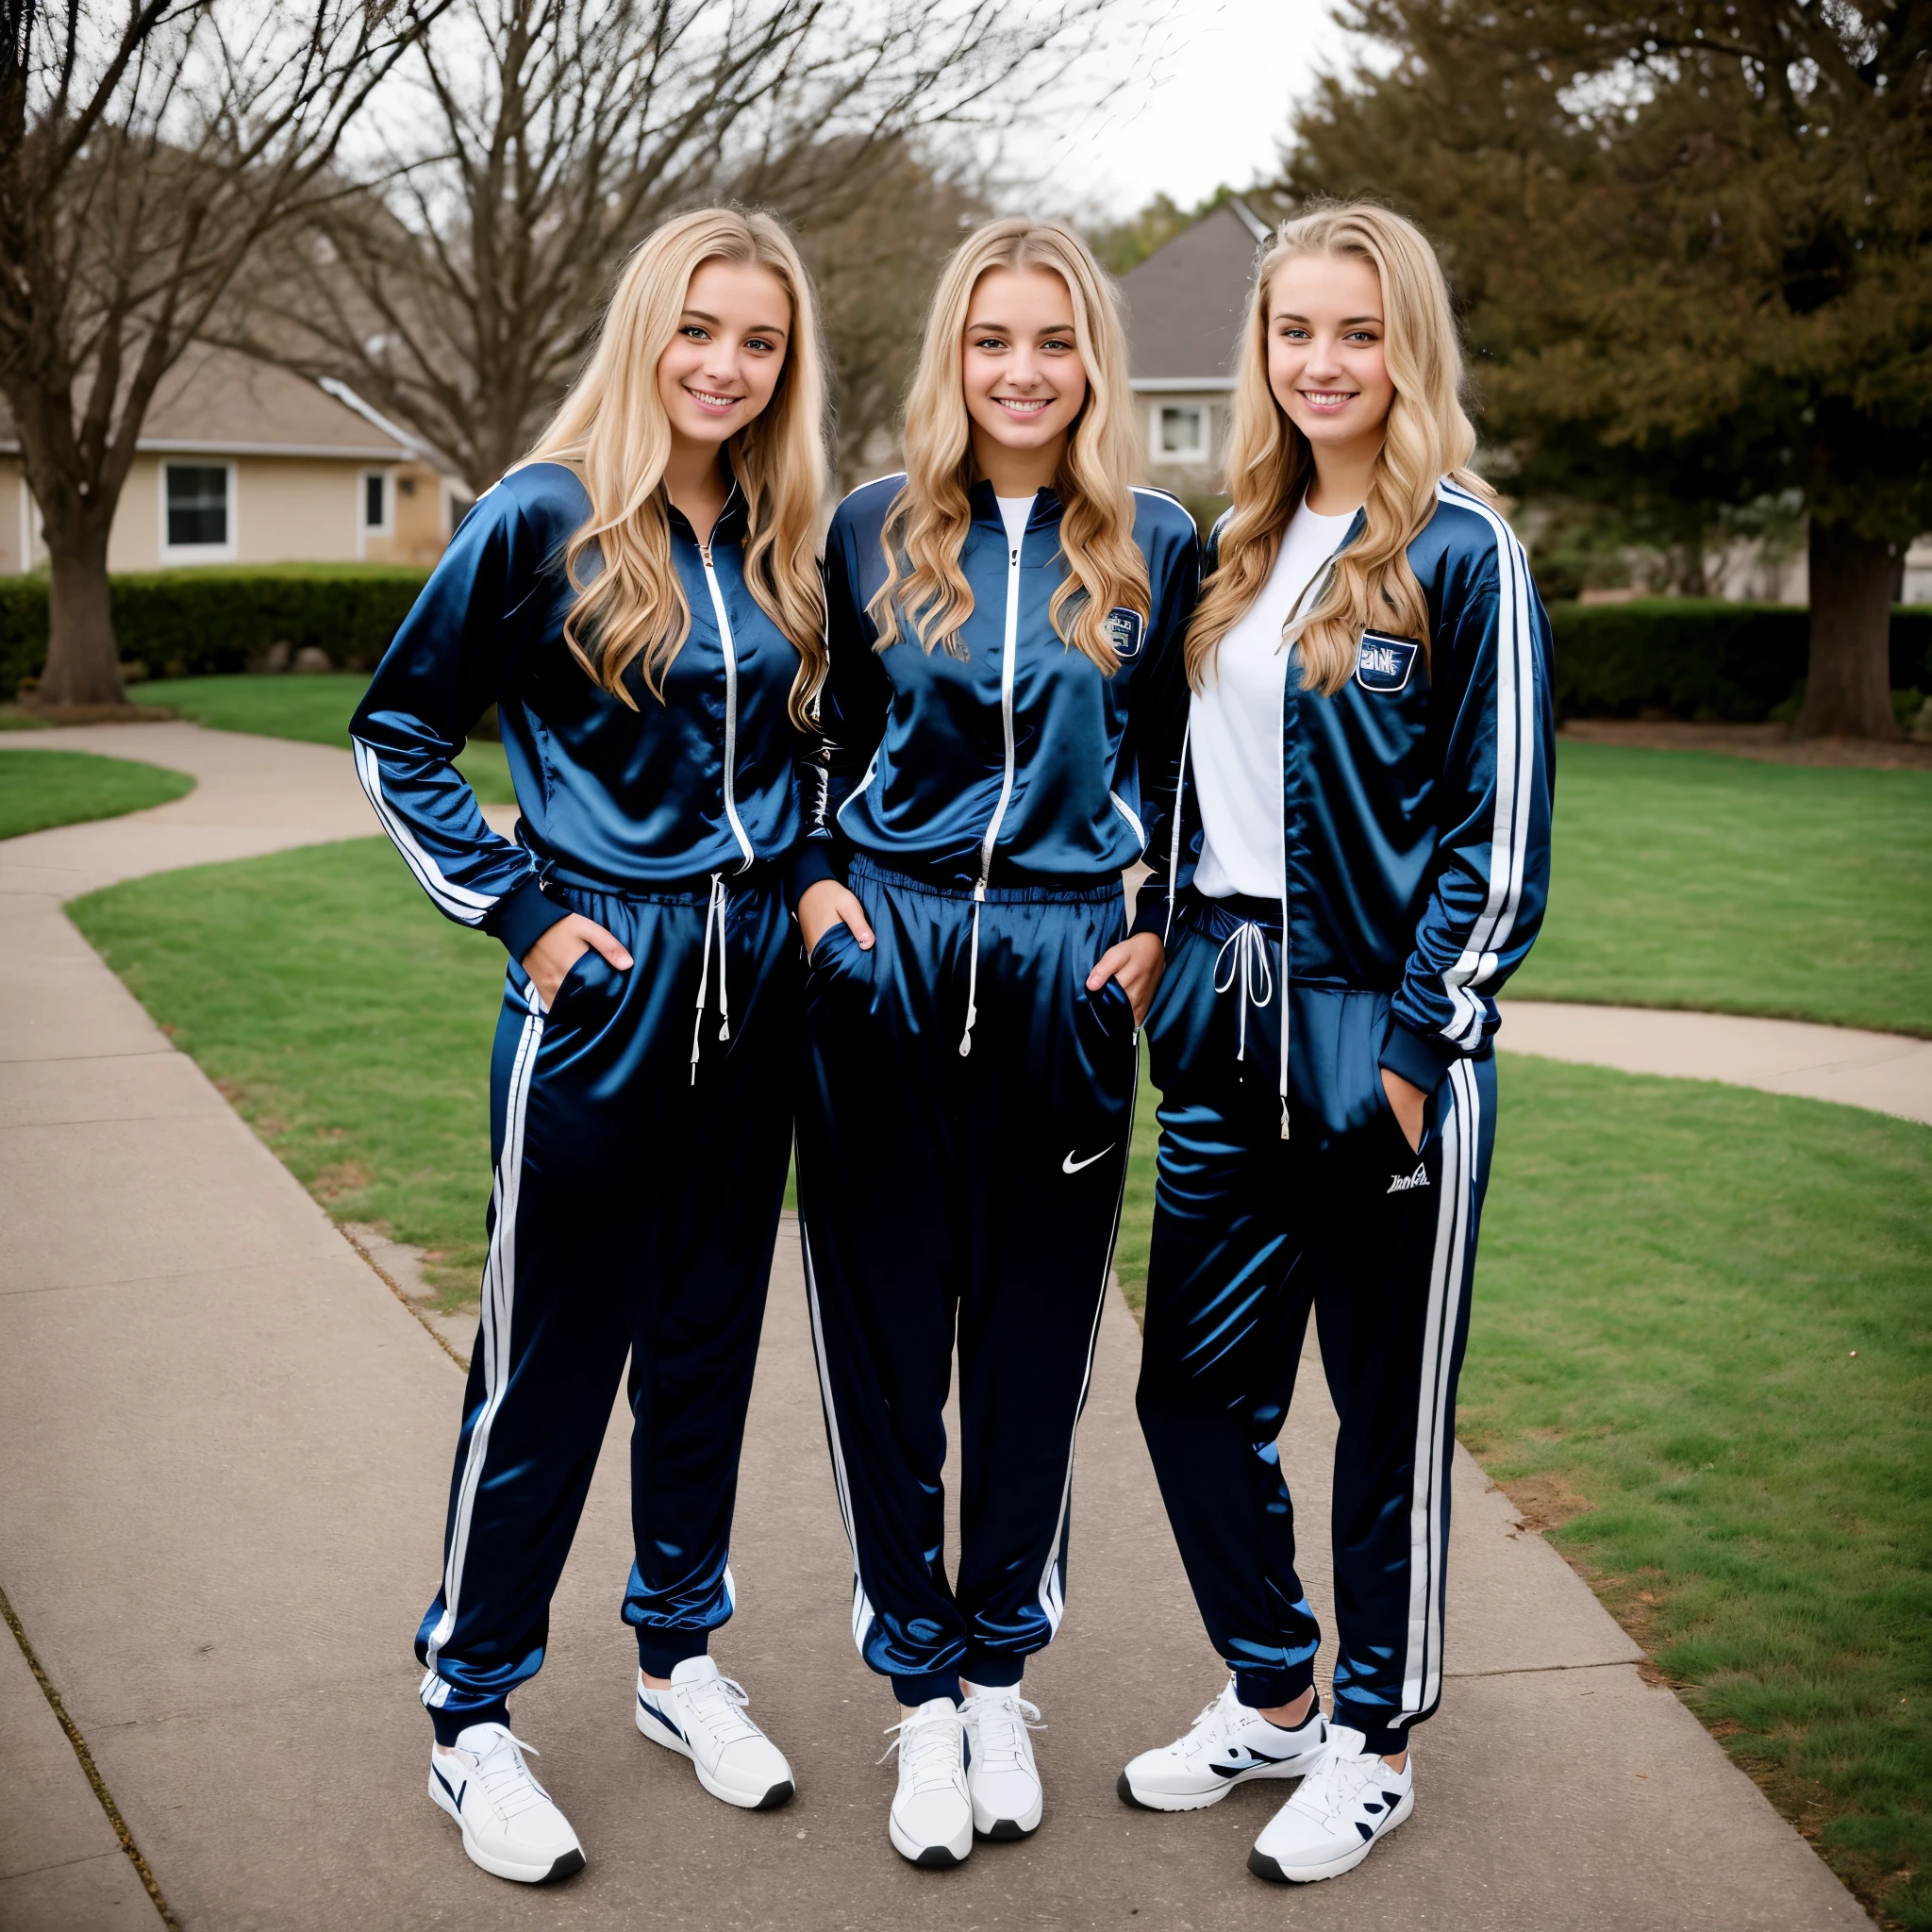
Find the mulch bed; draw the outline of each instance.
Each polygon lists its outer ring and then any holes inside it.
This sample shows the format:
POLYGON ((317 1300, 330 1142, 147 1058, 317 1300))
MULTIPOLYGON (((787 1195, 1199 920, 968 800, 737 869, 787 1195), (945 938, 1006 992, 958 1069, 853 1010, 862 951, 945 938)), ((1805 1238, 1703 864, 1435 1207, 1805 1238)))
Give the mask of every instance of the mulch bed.
POLYGON ((1773 724, 1695 724, 1679 721, 1574 719, 1564 723, 1560 736, 1571 740, 1635 748, 1716 752, 1761 761, 1871 769, 1932 771, 1932 742, 1837 738, 1796 739, 1790 725, 1773 724))

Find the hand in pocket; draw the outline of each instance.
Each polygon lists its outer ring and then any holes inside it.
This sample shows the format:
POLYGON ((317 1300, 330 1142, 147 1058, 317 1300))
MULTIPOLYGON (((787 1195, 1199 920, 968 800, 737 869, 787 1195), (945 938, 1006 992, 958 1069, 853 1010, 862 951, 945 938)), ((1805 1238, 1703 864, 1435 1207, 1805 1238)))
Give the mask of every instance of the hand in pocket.
POLYGON ((1379 1070, 1385 1094, 1412 1154, 1419 1153, 1424 1128, 1424 1115, 1428 1097, 1424 1091, 1385 1067, 1379 1070))

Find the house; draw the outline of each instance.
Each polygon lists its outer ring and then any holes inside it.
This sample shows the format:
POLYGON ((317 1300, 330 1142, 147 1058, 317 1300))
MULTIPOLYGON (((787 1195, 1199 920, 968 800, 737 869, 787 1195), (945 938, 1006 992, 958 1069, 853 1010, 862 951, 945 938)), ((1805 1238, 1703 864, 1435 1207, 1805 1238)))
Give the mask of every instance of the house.
POLYGON ((1244 200, 1235 195, 1176 235, 1121 278, 1128 314, 1130 377, 1150 481, 1187 499, 1221 491, 1220 471, 1230 426, 1238 345, 1258 254, 1273 236, 1270 226, 1244 200))
MULTIPOLYGON (((225 350, 195 345, 164 376, 144 421, 109 536, 108 569, 116 573, 196 565, 301 562, 435 562, 469 500, 461 482, 441 474, 426 450, 338 382, 313 380, 225 350)), ((46 553, 11 422, 0 413, 0 575, 43 566, 46 553)))

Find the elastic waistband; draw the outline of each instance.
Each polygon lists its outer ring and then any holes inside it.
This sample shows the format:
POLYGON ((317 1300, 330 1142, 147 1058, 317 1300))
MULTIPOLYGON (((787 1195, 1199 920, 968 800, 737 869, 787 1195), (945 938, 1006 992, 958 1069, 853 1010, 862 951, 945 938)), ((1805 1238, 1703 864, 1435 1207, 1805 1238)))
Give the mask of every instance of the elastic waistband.
POLYGON ((1223 897, 1208 897, 1191 889, 1185 890, 1177 915, 1185 922, 1193 925, 1205 936, 1219 941, 1227 939, 1239 925, 1257 924, 1271 938, 1279 940, 1282 930, 1282 908, 1279 901, 1235 894, 1223 897))
MULTIPOLYGON (((1020 905, 1050 903, 1104 905, 1120 899, 1124 891, 1118 877, 1098 882, 1088 880, 1041 880, 1022 885, 987 886, 982 900, 989 905, 1020 905)), ((909 891, 968 904, 974 900, 974 886, 958 880, 910 874, 889 868, 862 855, 853 855, 848 867, 850 876, 866 878, 895 891, 909 891)))
MULTIPOLYGON (((706 906, 713 893, 713 874, 704 874, 690 879, 672 880, 647 886, 621 886, 551 863, 540 863, 540 885, 556 884, 571 891, 614 898, 634 903, 706 906)), ((748 869, 721 871, 719 874, 727 896, 775 889, 778 883, 777 867, 768 862, 757 862, 748 869)))

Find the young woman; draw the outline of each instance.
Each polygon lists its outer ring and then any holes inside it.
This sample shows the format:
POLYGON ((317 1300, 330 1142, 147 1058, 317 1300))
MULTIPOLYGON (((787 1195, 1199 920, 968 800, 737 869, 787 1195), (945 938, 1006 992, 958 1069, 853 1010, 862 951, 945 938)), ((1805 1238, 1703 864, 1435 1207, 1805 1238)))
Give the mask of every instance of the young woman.
POLYGON ((808 281, 792 245, 772 219, 713 208, 671 221, 637 248, 618 285, 592 358, 531 456, 477 502, 383 661, 352 725, 358 770, 378 816, 439 910, 500 938, 510 957, 492 1068, 493 1181, 480 1322, 451 1484, 442 1581, 416 1637, 435 1740, 429 1795, 459 1824, 468 1856, 499 1877, 539 1882, 583 1865, 576 1836, 525 1767, 506 1699, 542 1664, 550 1601, 574 1535, 627 1352, 633 1363, 632 1486, 636 1556, 622 1610, 639 1641, 636 1722, 645 1737, 691 1757, 705 1789, 731 1805, 764 1809, 791 1795, 791 1773, 706 1652, 735 1605, 727 1547, 740 1448, 787 1164, 797 1018, 796 952, 777 873, 801 841, 800 724, 824 665, 813 529, 825 482, 822 363, 808 281), (496 703, 522 815, 514 842, 492 834, 453 760, 477 715, 496 703))
POLYGON ((1139 1027, 1161 969, 1158 936, 1125 937, 1121 872, 1140 859, 1159 784, 1144 750, 1171 741, 1186 701, 1178 652, 1198 579, 1193 525, 1174 499, 1129 486, 1139 465, 1116 296, 1083 244, 1067 229, 1012 219, 983 227, 959 246, 937 289, 907 413, 907 473, 859 489, 837 511, 827 542, 829 680, 823 708, 830 783, 819 882, 802 894, 809 1065, 798 1140, 808 1280, 836 1480, 855 1558, 854 1632, 865 1662, 891 1678, 904 1711, 890 1836, 904 1856, 928 1867, 958 1864, 980 1835, 1017 1839, 1037 1827, 1043 1807, 1020 1688, 1026 1657, 1048 1643, 1061 1618, 1074 1435, 1108 1270, 1129 1142, 1139 1027), (950 1583, 943 1552, 943 1421, 957 1330, 960 1368, 962 1553, 950 1583))
POLYGON ((1121 1795, 1157 1810, 1195 1809, 1251 1778, 1305 1777, 1257 1842, 1249 1867, 1267 1879, 1308 1881, 1346 1872, 1413 1808, 1408 1735, 1440 1701, 1454 1399, 1495 1118, 1495 991, 1528 950, 1545 904, 1550 813, 1549 632, 1520 547, 1474 474, 1454 322, 1439 265, 1422 234, 1384 209, 1357 204, 1291 222, 1260 267, 1239 368, 1229 512, 1217 528, 1187 647, 1192 699, 1179 808, 1160 875, 1141 891, 1136 926, 1169 935, 1170 965, 1149 1031, 1162 1130, 1139 1408, 1174 1533, 1208 1631, 1233 1678, 1184 1738, 1126 1766, 1121 1795), (1339 1420, 1332 1521, 1338 1635, 1332 1724, 1313 1702, 1318 1627, 1294 1568, 1293 1512, 1275 1452, 1312 1305, 1339 1420))

